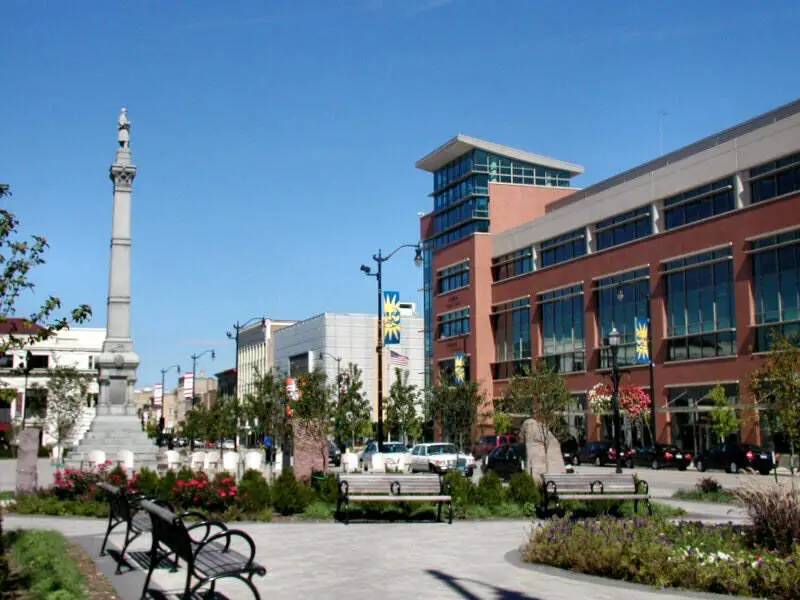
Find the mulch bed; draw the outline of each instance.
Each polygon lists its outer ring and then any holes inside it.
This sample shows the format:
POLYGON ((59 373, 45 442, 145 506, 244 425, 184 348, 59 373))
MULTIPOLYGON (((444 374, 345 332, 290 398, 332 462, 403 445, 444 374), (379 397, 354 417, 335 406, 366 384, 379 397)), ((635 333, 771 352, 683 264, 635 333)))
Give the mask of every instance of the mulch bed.
MULTIPOLYGON (((119 600, 113 586, 103 574, 99 572, 94 562, 81 547, 68 541, 69 547, 68 558, 75 562, 79 569, 86 579, 88 591, 88 599, 93 600, 119 600)), ((4 590, 0 591, 0 599, 5 600, 26 600, 28 595, 24 588, 24 582, 14 567, 13 561, 9 561, 10 573, 4 590)))

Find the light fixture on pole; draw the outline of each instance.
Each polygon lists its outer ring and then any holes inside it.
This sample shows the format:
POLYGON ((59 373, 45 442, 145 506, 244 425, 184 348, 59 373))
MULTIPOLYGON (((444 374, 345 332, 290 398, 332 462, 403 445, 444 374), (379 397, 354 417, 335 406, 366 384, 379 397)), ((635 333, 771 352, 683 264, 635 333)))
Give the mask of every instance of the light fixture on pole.
POLYGON ((163 420, 164 416, 165 384, 165 379, 166 373, 175 368, 179 376, 181 372, 181 368, 177 363, 168 367, 161 369, 161 406, 160 415, 158 423, 159 429, 159 433, 163 433, 164 424, 163 420))
POLYGON ((237 404, 235 446, 237 452, 239 448, 239 426, 238 422, 239 414, 238 408, 239 398, 239 390, 238 386, 239 380, 239 353, 240 331, 253 323, 260 320, 262 329, 266 329, 266 319, 263 317, 254 317, 243 323, 237 322, 233 324, 233 328, 234 332, 227 331, 226 336, 235 341, 235 362, 234 385, 234 398, 237 404))
POLYGON ((422 247, 419 243, 415 244, 410 243, 401 245, 384 257, 379 249, 377 254, 372 257, 377 266, 376 272, 372 273, 372 267, 365 265, 361 265, 360 269, 365 275, 375 277, 377 282, 378 292, 378 337, 376 349, 377 355, 377 410, 378 414, 377 439, 379 452, 383 451, 384 432, 383 427, 383 349, 384 345, 383 310, 382 264, 387 261, 402 248, 415 248, 414 264, 418 267, 423 265, 422 247))
POLYGON ((616 473, 622 473, 622 460, 620 438, 620 431, 621 427, 620 418, 619 393, 620 381, 621 376, 619 371, 618 358, 619 345, 621 340, 621 333, 613 326, 608 336, 608 343, 611 348, 612 360, 612 366, 611 377, 613 386, 612 393, 613 427, 614 425, 614 444, 616 463, 616 473))
POLYGON ((196 364, 198 359, 205 355, 210 353, 211 359, 213 362, 215 359, 215 350, 211 349, 210 350, 206 350, 200 353, 192 354, 190 357, 192 361, 192 390, 191 405, 194 406, 196 402, 196 364))

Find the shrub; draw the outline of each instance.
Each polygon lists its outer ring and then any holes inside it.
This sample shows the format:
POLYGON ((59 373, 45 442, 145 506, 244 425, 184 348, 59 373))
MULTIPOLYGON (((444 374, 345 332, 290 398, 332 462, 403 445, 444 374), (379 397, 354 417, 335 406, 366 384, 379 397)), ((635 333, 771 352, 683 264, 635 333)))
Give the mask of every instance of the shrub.
POLYGON ((475 495, 477 503, 486 507, 492 507, 500 505, 505 499, 506 494, 502 481, 498 475, 490 471, 481 477, 477 487, 475 495))
POLYGON ((702 477, 696 484, 696 489, 700 492, 704 494, 712 494, 721 492, 723 489, 722 485, 715 479, 711 477, 702 477))
POLYGON ((249 470, 244 473, 239 483, 238 490, 239 503, 243 511, 247 513, 255 513, 270 508, 271 502, 270 488, 268 483, 259 471, 249 470))
POLYGON ((303 517, 310 520, 327 520, 334 516, 335 511, 335 507, 326 502, 316 500, 308 505, 303 512, 303 517))
POLYGON ((454 517, 459 519, 467 517, 467 508, 475 502, 476 489, 471 479, 467 479, 460 471, 449 471, 444 477, 445 483, 449 485, 453 503, 454 517))
POLYGON ((168 470, 160 479, 157 488, 156 494, 158 498, 165 499, 169 499, 178 480, 176 472, 172 470, 168 470))
POLYGON ((78 600, 88 597, 85 580, 78 566, 73 560, 65 559, 71 549, 62 535, 53 531, 31 531, 23 531, 12 543, 10 554, 23 577, 30 586, 25 597, 34 600, 78 600))
POLYGON ((303 512, 310 500, 309 489, 295 478, 293 469, 289 468, 282 471, 274 483, 271 490, 273 507, 282 515, 291 515, 303 512))
POLYGON ((316 498, 322 502, 333 503, 337 502, 338 492, 338 482, 335 475, 328 475, 317 472, 312 474, 311 483, 312 489, 316 498))
POLYGON ((746 487, 735 490, 734 494, 745 505, 753 525, 751 532, 753 542, 764 547, 786 554, 790 553, 793 547, 800 545, 800 492, 793 482, 791 487, 787 488, 776 484, 768 487, 746 487))
POLYGON ((178 471, 176 475, 176 480, 189 480, 195 478, 195 473, 190 467, 186 466, 182 466, 178 471))
POLYGON ((143 468, 134 476, 129 484, 130 489, 134 491, 139 492, 149 497, 156 497, 159 490, 159 477, 157 473, 145 467, 141 467, 143 468))
POLYGON ((526 472, 521 472, 513 475, 510 480, 508 492, 509 499, 514 502, 521 505, 540 503, 542 495, 540 487, 531 475, 526 472))

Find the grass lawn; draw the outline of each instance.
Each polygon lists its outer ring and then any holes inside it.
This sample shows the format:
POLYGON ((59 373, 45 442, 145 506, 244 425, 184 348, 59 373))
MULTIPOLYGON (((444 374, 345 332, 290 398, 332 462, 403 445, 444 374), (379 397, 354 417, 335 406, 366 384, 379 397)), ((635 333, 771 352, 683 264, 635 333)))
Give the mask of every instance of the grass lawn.
POLYGON ((678 490, 672 494, 672 498, 678 500, 695 501, 728 504, 738 504, 735 496, 733 492, 728 490, 723 489, 718 491, 707 492, 695 489, 689 490, 678 490))
POLYGON ((9 568, 8 579, 0 584, 5 593, 3 597, 12 600, 116 600, 117 596, 111 584, 97 569, 92 559, 79 547, 69 542, 59 532, 42 530, 10 531, 5 537, 9 568))

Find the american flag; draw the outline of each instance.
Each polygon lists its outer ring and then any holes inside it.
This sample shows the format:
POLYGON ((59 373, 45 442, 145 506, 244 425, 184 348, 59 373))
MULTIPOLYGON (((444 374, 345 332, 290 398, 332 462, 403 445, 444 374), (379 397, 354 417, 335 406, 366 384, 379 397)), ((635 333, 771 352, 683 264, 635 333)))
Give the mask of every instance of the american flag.
POLYGON ((409 361, 408 357, 401 354, 393 350, 390 350, 389 363, 394 366, 402 368, 409 368, 409 361))

